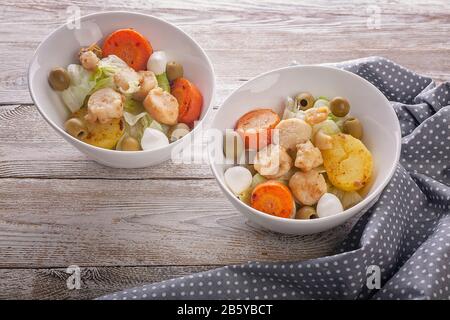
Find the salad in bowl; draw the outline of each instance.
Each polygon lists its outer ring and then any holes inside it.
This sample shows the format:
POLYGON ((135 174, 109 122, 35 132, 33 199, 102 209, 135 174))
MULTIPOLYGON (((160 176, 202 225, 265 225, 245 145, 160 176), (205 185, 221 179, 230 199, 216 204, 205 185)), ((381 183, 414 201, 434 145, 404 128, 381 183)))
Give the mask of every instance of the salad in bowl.
POLYGON ((93 146, 120 151, 137 151, 158 149, 178 140, 189 133, 202 113, 203 101, 202 94, 195 84, 184 76, 184 66, 176 61, 169 61, 164 50, 154 51, 150 41, 137 31, 131 28, 117 29, 102 40, 102 44, 96 43, 80 48, 77 54, 78 62, 63 66, 54 66, 48 74, 48 83, 53 90, 58 93, 70 113, 64 124, 65 131, 73 137, 93 146))
POLYGON ((372 154, 362 141, 363 133, 363 125, 358 118, 351 116, 349 100, 339 96, 331 98, 323 97, 316 98, 308 92, 300 92, 294 97, 288 96, 285 101, 285 107, 282 114, 277 114, 273 109, 259 108, 249 111, 238 119, 234 130, 227 130, 225 134, 224 155, 229 160, 240 163, 227 169, 224 173, 225 184, 241 201, 259 211, 282 218, 299 219, 316 219, 338 214, 360 202, 363 198, 361 191, 371 181, 373 170, 372 154))
POLYGON ((329 66, 291 66, 269 71, 249 80, 229 95, 217 111, 211 125, 215 133, 210 139, 208 153, 212 171, 220 187, 230 202, 252 223, 273 231, 289 234, 310 234, 324 231, 342 224, 351 218, 368 210, 380 196, 395 171, 401 148, 400 127, 397 116, 386 98, 375 86, 355 74, 329 66))

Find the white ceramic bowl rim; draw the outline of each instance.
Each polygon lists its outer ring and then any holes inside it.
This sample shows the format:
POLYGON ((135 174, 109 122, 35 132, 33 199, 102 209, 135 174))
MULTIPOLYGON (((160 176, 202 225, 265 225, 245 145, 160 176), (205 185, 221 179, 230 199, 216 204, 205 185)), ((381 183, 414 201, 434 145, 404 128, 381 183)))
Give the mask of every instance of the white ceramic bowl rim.
MULTIPOLYGON (((367 196, 358 204, 346 210, 339 214, 340 216, 344 215, 349 217, 344 217, 347 219, 353 215, 353 212, 358 212, 377 197, 390 181, 395 171, 400 158, 401 148, 401 130, 398 122, 396 122, 398 135, 395 157, 396 161, 391 166, 387 179, 380 184, 367 196)), ((361 77, 351 72, 341 69, 329 66, 319 65, 295 65, 271 70, 261 74, 247 81, 232 92, 225 100, 216 112, 220 110, 234 94, 250 83, 270 74, 282 71, 288 69, 300 69, 313 68, 330 69, 341 72, 346 73, 350 76, 363 81, 370 86, 389 103, 387 99, 373 84, 361 77)), ((325 221, 333 220, 336 215, 329 216, 315 219, 304 220, 279 217, 265 213, 255 209, 243 202, 240 203, 254 214, 261 217, 275 221, 282 221, 283 223, 296 224, 308 224, 312 225, 317 224, 321 224, 325 221)), ((219 183, 222 189, 230 196, 236 198, 236 197, 219 177, 219 175, 213 161, 212 154, 208 147, 208 157, 211 169, 216 179, 219 183)), ((397 117, 393 108, 391 108, 389 112, 391 112, 391 116, 397 117)))
MULTIPOLYGON (((31 97, 39 112, 46 121, 56 130, 62 135, 72 140, 82 143, 89 148, 102 152, 114 154, 118 152, 130 154, 139 153, 151 153, 168 147, 169 145, 164 146, 149 150, 133 151, 120 151, 113 149, 112 150, 94 146, 77 139, 69 134, 49 118, 47 116, 41 109, 35 98, 34 90, 31 84, 31 75, 30 70, 34 62, 37 58, 37 54, 42 45, 55 34, 59 32, 68 26, 67 22, 54 30, 44 38, 35 51, 28 67, 28 86, 31 97)), ((85 15, 79 18, 79 22, 98 16, 112 14, 122 14, 148 17, 174 28, 181 33, 185 35, 188 40, 197 46, 210 67, 214 76, 214 68, 209 58, 201 46, 185 32, 178 27, 160 18, 151 15, 140 13, 125 11, 104 11, 102 12, 85 15)), ((206 112, 202 118, 198 121, 193 129, 186 135, 177 141, 170 143, 170 146, 175 146, 188 138, 192 133, 196 132, 199 125, 205 119, 207 119, 211 110, 210 106, 213 102, 215 96, 216 84, 214 79, 212 85, 210 105, 208 106, 203 105, 204 109, 206 106, 206 112)))

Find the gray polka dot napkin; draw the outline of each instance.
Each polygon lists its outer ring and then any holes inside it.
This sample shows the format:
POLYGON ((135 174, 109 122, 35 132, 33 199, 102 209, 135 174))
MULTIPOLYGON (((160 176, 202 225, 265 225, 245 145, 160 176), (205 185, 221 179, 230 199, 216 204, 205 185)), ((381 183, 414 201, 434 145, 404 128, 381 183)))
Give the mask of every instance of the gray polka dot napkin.
POLYGON ((429 78, 414 73, 384 58, 371 57, 337 64, 335 66, 351 71, 366 79, 379 88, 391 102, 400 120, 403 138, 401 160, 393 177, 376 204, 362 216, 346 239, 338 248, 334 255, 307 261, 277 262, 266 263, 254 262, 230 266, 154 284, 149 284, 104 296, 98 299, 450 299, 450 115, 450 81, 438 85, 429 78))

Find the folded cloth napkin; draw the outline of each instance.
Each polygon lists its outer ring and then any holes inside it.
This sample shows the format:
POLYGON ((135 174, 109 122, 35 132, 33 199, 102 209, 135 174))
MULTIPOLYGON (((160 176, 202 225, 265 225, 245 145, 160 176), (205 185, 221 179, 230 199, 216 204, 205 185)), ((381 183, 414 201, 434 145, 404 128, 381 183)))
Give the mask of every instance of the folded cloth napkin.
POLYGON ((279 262, 268 263, 252 262, 240 265, 234 265, 154 284, 149 284, 104 296, 98 299, 450 299, 450 115, 450 81, 438 85, 429 78, 419 75, 381 57, 370 57, 336 64, 335 66, 352 72, 366 79, 378 88, 391 102, 401 123, 402 137, 402 150, 400 162, 393 177, 377 202, 358 221, 346 239, 338 248, 334 255, 307 261, 279 262))

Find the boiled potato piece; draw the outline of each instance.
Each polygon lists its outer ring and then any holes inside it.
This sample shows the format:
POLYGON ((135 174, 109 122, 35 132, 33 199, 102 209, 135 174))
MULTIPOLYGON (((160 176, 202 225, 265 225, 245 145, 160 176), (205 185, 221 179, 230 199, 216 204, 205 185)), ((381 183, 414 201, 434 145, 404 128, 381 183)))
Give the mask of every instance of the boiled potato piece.
POLYGON ((85 116, 87 113, 87 108, 84 107, 72 114, 71 118, 76 118, 84 122, 87 127, 88 133, 85 137, 80 139, 82 141, 89 144, 102 148, 109 149, 113 149, 124 132, 124 124, 122 118, 118 119, 114 119, 108 123, 102 124, 98 122, 92 123, 85 120, 85 116))
POLYGON ((330 182, 336 187, 345 191, 355 191, 360 189, 368 183, 372 175, 373 163, 372 156, 370 152, 361 141, 348 134, 337 134, 332 136, 332 145, 331 149, 321 150, 325 168, 330 182))

